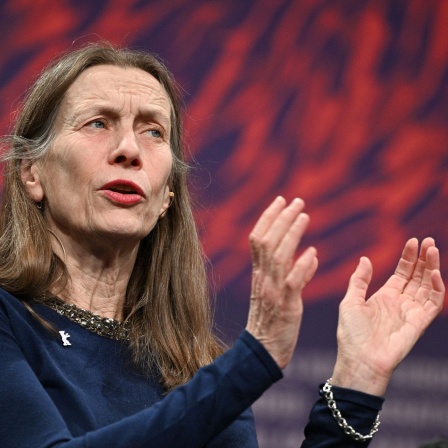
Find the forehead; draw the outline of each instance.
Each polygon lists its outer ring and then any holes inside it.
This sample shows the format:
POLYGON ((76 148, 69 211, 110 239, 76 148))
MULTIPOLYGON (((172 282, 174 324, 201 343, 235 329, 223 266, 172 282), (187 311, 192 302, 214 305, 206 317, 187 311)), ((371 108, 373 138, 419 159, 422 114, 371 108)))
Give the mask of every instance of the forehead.
POLYGON ((126 68, 109 65, 98 65, 87 69, 79 75, 67 91, 62 102, 62 113, 76 113, 78 109, 95 105, 107 105, 111 103, 117 108, 131 108, 133 113, 144 112, 147 107, 156 108, 170 116, 171 102, 165 90, 156 78, 143 70, 136 68, 126 68))

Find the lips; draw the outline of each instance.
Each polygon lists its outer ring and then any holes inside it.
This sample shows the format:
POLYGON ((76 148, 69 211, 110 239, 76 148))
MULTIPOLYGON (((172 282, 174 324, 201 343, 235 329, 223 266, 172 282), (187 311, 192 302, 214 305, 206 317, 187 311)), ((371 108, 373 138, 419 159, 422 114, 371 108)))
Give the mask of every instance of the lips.
POLYGON ((109 182, 100 188, 108 198, 114 202, 122 204, 129 204, 131 205, 139 202, 146 197, 142 189, 138 185, 131 181, 122 179, 119 179, 109 182))

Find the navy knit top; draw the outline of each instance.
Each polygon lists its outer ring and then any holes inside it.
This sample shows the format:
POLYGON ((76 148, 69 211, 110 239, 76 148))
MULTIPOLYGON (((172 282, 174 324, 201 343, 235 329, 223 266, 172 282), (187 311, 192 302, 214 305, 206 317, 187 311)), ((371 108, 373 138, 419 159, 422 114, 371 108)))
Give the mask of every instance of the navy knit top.
MULTIPOLYGON (((112 340, 94 334, 44 305, 34 305, 35 311, 64 334, 58 338, 42 326, 26 309, 20 300, 0 288, 0 447, 5 448, 42 448, 46 447, 121 448, 179 447, 188 448, 254 448, 258 447, 252 413, 249 407, 270 385, 282 377, 282 373, 262 345, 245 331, 233 347, 209 365, 199 370, 192 380, 165 396, 157 381, 157 371, 151 378, 142 374, 133 366, 126 342, 112 340)), ((332 428, 333 420, 322 401, 314 407, 311 421, 307 428, 308 446, 353 446, 338 427, 332 428), (340 445, 342 439, 348 443, 340 445)), ((342 409, 357 416, 358 431, 366 428, 367 433, 383 399, 341 389, 341 393, 346 394, 347 404, 341 401, 342 409)), ((357 442, 354 446, 363 447, 368 445, 357 442)))

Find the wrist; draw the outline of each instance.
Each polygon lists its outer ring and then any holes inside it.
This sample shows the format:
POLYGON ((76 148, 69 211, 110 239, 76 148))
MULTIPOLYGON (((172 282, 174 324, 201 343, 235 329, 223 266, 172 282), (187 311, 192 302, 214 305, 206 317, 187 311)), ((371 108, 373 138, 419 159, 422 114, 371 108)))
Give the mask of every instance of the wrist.
POLYGON ((331 384, 335 386, 354 390, 376 396, 384 396, 391 376, 387 374, 382 374, 375 370, 369 365, 358 360, 354 360, 340 359, 339 354, 333 371, 331 384))
POLYGON ((375 419, 373 422, 369 432, 364 434, 359 432, 347 422, 343 415, 338 407, 337 400, 334 399, 332 388, 332 380, 330 377, 325 384, 322 389, 321 394, 326 401, 329 409, 338 425, 344 432, 347 436, 354 440, 358 441, 363 442, 369 441, 378 430, 379 424, 380 426, 379 414, 377 414, 375 419))

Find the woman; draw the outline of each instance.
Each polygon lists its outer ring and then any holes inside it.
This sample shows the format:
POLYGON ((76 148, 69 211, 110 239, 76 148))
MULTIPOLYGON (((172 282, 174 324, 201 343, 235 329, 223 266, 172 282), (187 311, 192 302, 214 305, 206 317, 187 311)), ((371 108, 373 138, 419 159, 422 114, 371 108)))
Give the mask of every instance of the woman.
MULTIPOLYGON (((257 447, 250 405, 274 382, 279 380, 293 353, 302 317, 301 291, 318 267, 315 248, 309 248, 296 261, 293 256, 309 221, 300 198, 288 204, 280 196, 264 212, 250 236, 253 260, 253 283, 247 328, 231 350, 225 351, 212 333, 205 274, 186 184, 186 167, 182 153, 180 104, 175 84, 162 64, 150 55, 101 45, 91 45, 63 56, 44 71, 28 94, 11 138, 4 182, 0 245, 0 356, 3 374, 0 383, 0 439, 2 446, 65 447, 257 447)), ((338 331, 339 352, 332 380, 327 382, 311 415, 303 446, 367 446, 378 425, 377 413, 392 372, 442 307, 444 289, 439 270, 439 255, 432 238, 424 239, 419 252, 415 238, 407 243, 395 274, 377 294, 364 301, 372 269, 368 259, 362 258, 342 303, 338 331), (338 409, 347 420, 336 418, 338 409)))

